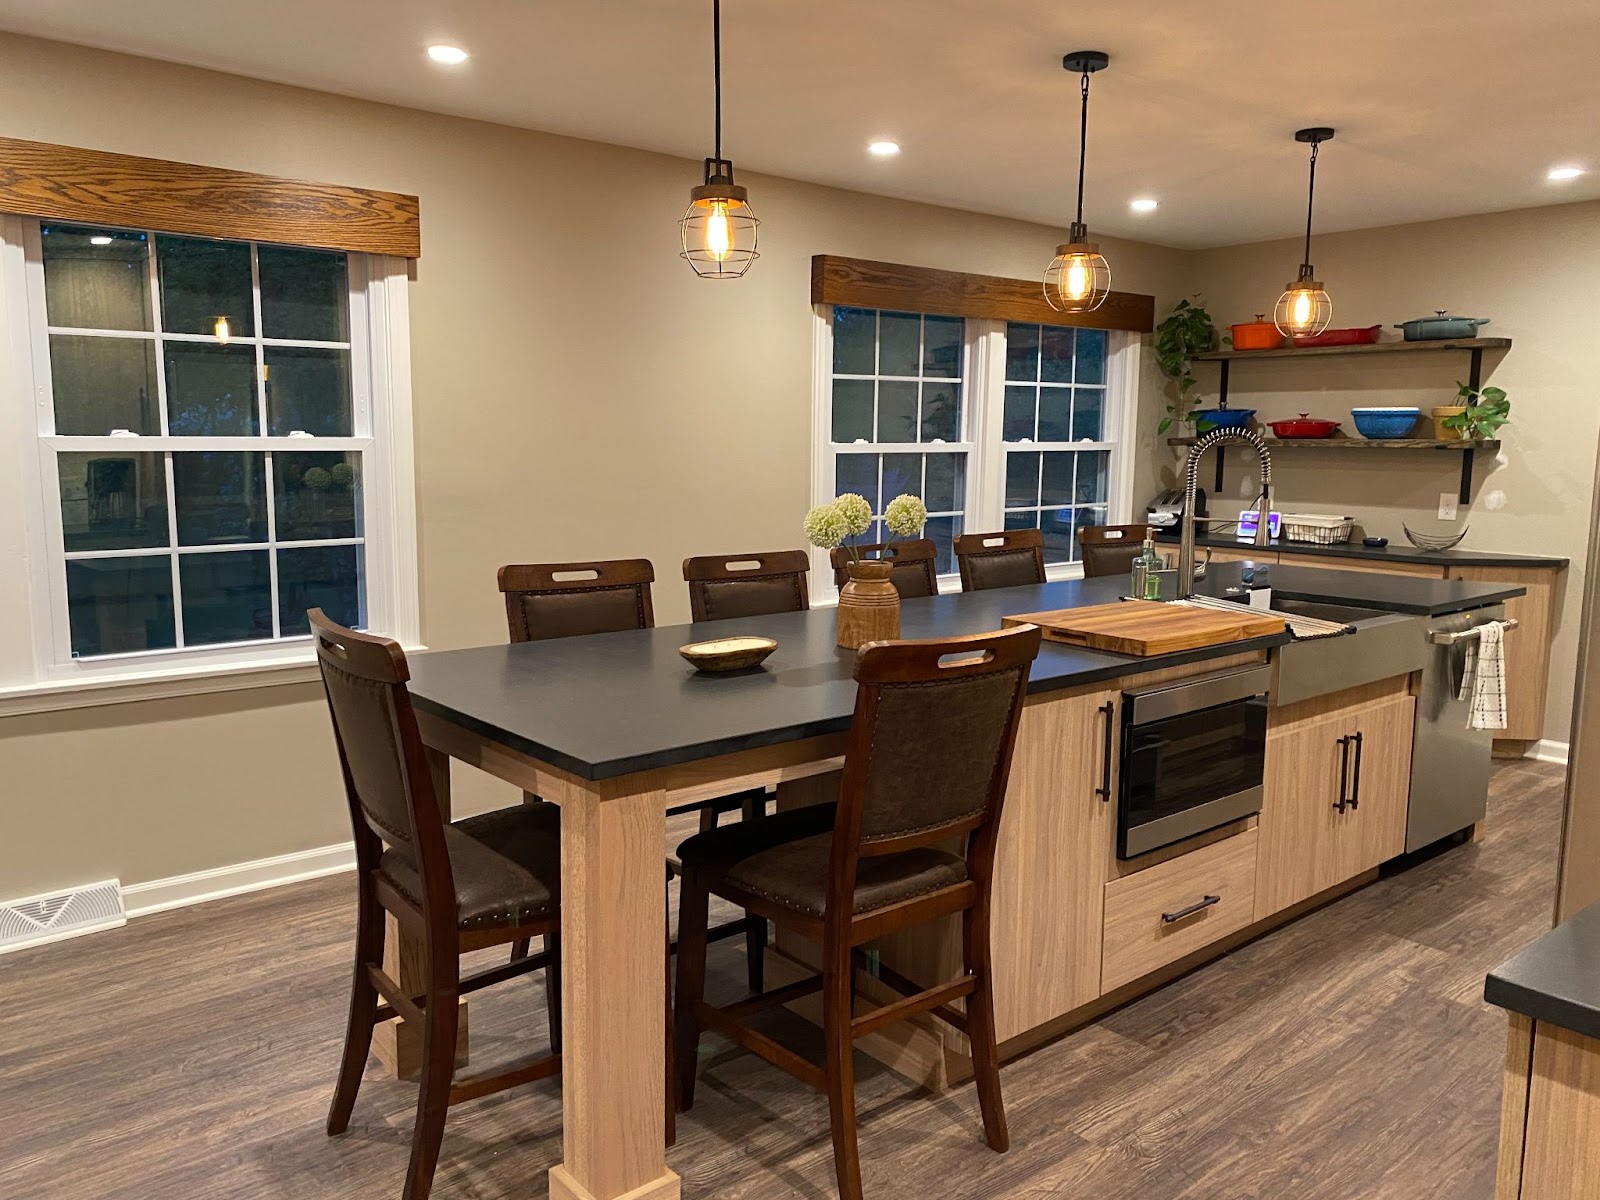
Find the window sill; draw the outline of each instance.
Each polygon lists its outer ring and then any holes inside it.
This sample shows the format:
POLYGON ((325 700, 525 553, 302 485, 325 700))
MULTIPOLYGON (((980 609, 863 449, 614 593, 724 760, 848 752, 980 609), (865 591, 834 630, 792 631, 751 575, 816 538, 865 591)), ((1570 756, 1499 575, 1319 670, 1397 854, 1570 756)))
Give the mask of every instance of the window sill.
MULTIPOLYGON (((114 677, 56 680, 0 686, 0 718, 177 697, 316 682, 319 677, 314 651, 307 649, 304 655, 217 665, 195 665, 126 673, 114 677)), ((424 650, 424 646, 406 647, 408 653, 424 650)))

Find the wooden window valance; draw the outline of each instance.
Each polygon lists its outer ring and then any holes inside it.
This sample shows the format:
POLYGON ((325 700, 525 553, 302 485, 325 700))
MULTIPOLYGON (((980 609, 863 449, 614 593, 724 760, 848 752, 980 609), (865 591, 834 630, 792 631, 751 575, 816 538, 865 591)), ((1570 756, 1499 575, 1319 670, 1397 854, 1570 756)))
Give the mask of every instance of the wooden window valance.
POLYGON ((836 305, 1148 333, 1154 330, 1154 298, 1150 295, 1112 291, 1097 311, 1079 314, 1057 312, 1045 300, 1041 280, 1023 280, 932 269, 828 255, 815 255, 812 260, 812 303, 836 305))
POLYGON ((0 137, 0 212, 50 219, 414 258, 420 257, 419 201, 416 196, 305 181, 0 137))

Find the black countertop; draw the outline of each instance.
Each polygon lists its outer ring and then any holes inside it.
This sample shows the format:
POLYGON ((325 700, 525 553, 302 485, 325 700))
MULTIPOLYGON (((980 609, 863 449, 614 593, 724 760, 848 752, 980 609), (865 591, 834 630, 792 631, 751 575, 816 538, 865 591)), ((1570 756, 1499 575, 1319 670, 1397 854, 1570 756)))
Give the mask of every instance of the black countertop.
MULTIPOLYGON (((1331 560, 1346 559, 1451 567, 1521 567, 1563 569, 1569 565, 1569 558, 1475 551, 1458 548, 1444 551, 1422 551, 1402 541, 1383 547, 1366 547, 1358 541, 1335 545, 1322 545, 1275 540, 1266 548, 1269 552, 1324 557, 1331 560)), ((1214 548, 1251 549, 1248 544, 1241 543, 1231 536, 1196 537, 1196 545, 1214 548)), ((1160 533, 1156 539, 1163 545, 1178 545, 1178 534, 1160 533)))
MULTIPOLYGON (((413 655, 411 691, 417 706, 585 778, 597 780, 848 729, 855 699, 852 653, 836 648, 834 609, 519 644, 413 655), (742 633, 761 634, 780 643, 763 668, 723 676, 697 673, 677 655, 682 644, 742 633)), ((1115 601, 1127 590, 1120 576, 903 601, 902 637, 919 639, 998 629, 1002 616, 1115 601)), ((1500 586, 1279 567, 1283 593, 1417 613, 1454 611, 1521 591, 1500 586)), ((1031 693, 1104 682, 1175 665, 1283 645, 1286 634, 1164 656, 1129 657, 1046 643, 1032 671, 1031 693)), ((1239 580, 1239 564, 1215 564, 1205 587, 1220 592, 1239 580)))
POLYGON ((1600 902, 1584 909, 1487 976, 1484 993, 1487 1003, 1596 1039, 1600 1039, 1600 902))
MULTIPOLYGON (((1270 569, 1270 579, 1275 596, 1327 603, 1342 603, 1394 612, 1434 616, 1483 607, 1526 594, 1522 585, 1468 582, 1367 571, 1350 571, 1274 564, 1270 569)), ((1208 574, 1222 579, 1241 568, 1238 563, 1213 563, 1208 574)))

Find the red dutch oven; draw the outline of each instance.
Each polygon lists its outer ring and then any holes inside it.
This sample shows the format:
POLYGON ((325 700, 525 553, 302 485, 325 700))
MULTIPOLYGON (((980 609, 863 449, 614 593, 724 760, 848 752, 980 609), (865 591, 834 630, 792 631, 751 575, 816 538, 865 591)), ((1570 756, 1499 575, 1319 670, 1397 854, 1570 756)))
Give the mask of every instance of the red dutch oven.
POLYGON ((1271 422, 1269 424, 1274 436, 1281 439, 1319 439, 1331 437, 1340 427, 1340 422, 1328 420, 1310 418, 1307 414, 1302 413, 1298 418, 1271 422))

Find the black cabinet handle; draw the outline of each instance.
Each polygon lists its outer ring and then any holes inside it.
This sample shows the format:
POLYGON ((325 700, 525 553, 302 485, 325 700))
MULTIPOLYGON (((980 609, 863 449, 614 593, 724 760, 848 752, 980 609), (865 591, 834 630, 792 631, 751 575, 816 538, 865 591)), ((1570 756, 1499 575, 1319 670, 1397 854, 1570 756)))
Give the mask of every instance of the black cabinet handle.
POLYGON ((1363 733, 1358 731, 1353 736, 1355 751, 1351 795, 1348 802, 1351 809, 1358 809, 1360 800, 1364 738, 1363 733))
POLYGON ((1114 702, 1108 701, 1098 709, 1105 719, 1102 761, 1101 785, 1095 790, 1095 794, 1104 802, 1109 802, 1112 798, 1112 762, 1115 706, 1114 702))
POLYGON ((1333 807, 1341 814, 1345 812, 1349 803, 1347 796, 1349 783, 1350 765, 1350 745, 1353 739, 1350 735, 1339 737, 1337 742, 1341 751, 1341 762, 1338 801, 1333 807))
POLYGON ((1206 895, 1201 900, 1172 912, 1165 912, 1161 914, 1161 920, 1164 925, 1174 923, 1221 902, 1221 897, 1216 895, 1206 895))

